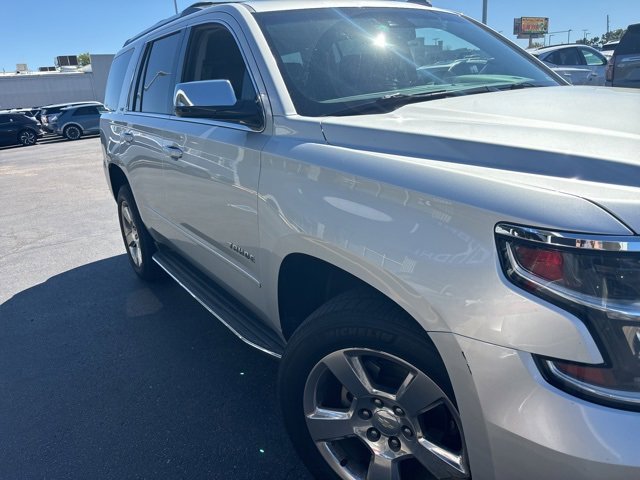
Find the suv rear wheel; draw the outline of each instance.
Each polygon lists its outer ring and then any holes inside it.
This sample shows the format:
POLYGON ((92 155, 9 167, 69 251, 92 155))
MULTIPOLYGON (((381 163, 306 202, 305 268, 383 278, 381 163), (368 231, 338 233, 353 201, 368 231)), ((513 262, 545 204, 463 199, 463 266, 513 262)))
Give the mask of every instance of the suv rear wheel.
POLYGON ((80 128, 74 125, 66 126, 63 132, 64 137, 68 139, 69 140, 77 140, 82 137, 82 132, 80 128))
POLYGON ((155 243, 143 223, 131 191, 129 185, 125 185, 120 188, 117 198, 118 214, 121 232, 129 260, 136 274, 143 279, 150 281, 158 279, 162 276, 162 271, 158 265, 153 261, 152 257, 156 250, 155 243))
POLYGON ((292 336, 281 364, 279 382, 281 405, 287 429, 300 455, 317 478, 359 480, 469 479, 470 474, 461 423, 446 370, 435 348, 426 335, 400 308, 374 292, 351 292, 334 298, 312 314, 292 336))

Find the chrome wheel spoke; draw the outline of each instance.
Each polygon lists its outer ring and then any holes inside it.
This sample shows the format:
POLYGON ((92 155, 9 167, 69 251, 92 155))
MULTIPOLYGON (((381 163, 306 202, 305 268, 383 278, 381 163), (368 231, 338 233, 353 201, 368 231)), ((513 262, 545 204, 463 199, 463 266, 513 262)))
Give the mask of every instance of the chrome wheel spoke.
POLYGON ((337 351, 324 358, 323 363, 351 394, 357 398, 365 396, 371 393, 372 389, 369 380, 360 360, 357 356, 350 357, 342 351, 337 351))
POLYGON ((398 462, 378 454, 374 454, 372 457, 367 474, 366 480, 400 480, 400 474, 398 462))
POLYGON ((464 459, 462 455, 448 450, 424 439, 420 439, 417 445, 412 449, 412 453, 417 460, 438 479, 463 478, 467 478, 468 474, 464 459))
POLYGON ((131 213, 127 205, 123 205, 122 210, 123 219, 126 220, 128 226, 131 227, 133 223, 133 219, 132 218, 131 213))
POLYGON ((328 441, 340 439, 355 435, 351 416, 351 412, 343 412, 329 409, 317 408, 314 412, 306 417, 306 421, 310 434, 314 441, 328 441))
POLYGON ((443 398, 444 394, 438 386, 431 379, 421 372, 411 372, 400 387, 396 395, 397 400, 408 414, 414 416, 420 413, 439 400, 443 398))

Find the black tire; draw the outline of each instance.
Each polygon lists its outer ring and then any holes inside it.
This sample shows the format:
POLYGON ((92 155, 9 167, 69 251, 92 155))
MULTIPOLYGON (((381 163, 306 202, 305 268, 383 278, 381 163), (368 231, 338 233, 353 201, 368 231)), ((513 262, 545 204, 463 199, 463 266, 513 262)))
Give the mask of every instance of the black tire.
POLYGON ((154 281, 164 277, 164 273, 160 267, 153 261, 152 257, 157 249, 154 241, 143 223, 141 218, 131 190, 128 185, 123 185, 120 189, 117 196, 118 215, 121 232, 128 258, 133 269, 138 276, 146 281, 154 281), (127 240, 126 228, 127 222, 126 218, 123 214, 123 209, 127 208, 127 206, 137 234, 136 239, 139 250, 139 256, 136 256, 138 260, 134 259, 133 249, 127 240))
POLYGON ((37 144, 37 134, 33 130, 29 129, 24 129, 19 132, 17 137, 20 144, 24 146, 29 146, 37 144))
POLYGON ((311 472, 320 480, 340 479, 320 453, 310 434, 306 424, 303 397, 306 383, 315 366, 328 355, 343 349, 358 348, 370 349, 392 355, 416 367, 436 383, 449 399, 452 408, 456 409, 452 387, 444 365, 433 344, 423 330, 399 307, 376 292, 364 290, 348 292, 332 299, 317 310, 299 327, 290 340, 280 366, 278 385, 280 402, 286 428, 298 453, 311 472))
POLYGON ((79 126, 74 125, 70 125, 66 127, 65 127, 63 131, 63 136, 69 140, 76 140, 80 139, 83 133, 79 126))

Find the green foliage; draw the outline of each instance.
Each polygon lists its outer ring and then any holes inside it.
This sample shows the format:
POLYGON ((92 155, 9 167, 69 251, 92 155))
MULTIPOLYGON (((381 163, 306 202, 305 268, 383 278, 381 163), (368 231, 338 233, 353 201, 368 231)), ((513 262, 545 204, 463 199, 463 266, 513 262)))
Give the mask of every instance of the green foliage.
POLYGON ((85 66, 90 64, 91 63, 90 54, 87 52, 78 55, 78 62, 80 67, 85 66))

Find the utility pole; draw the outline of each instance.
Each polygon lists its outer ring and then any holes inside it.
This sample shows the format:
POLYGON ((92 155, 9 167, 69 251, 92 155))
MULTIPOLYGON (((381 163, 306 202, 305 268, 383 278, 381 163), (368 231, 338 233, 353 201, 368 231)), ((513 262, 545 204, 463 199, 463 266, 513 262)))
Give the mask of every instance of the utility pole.
POLYGON ((608 14, 607 13, 606 20, 607 20, 606 25, 606 30, 607 36, 609 35, 610 31, 610 18, 608 14))
POLYGON ((486 25, 487 24, 488 10, 488 0, 483 0, 483 8, 482 19, 482 23, 486 25))
POLYGON ((177 0, 173 0, 174 3, 175 13, 178 14, 178 11, 177 0))

